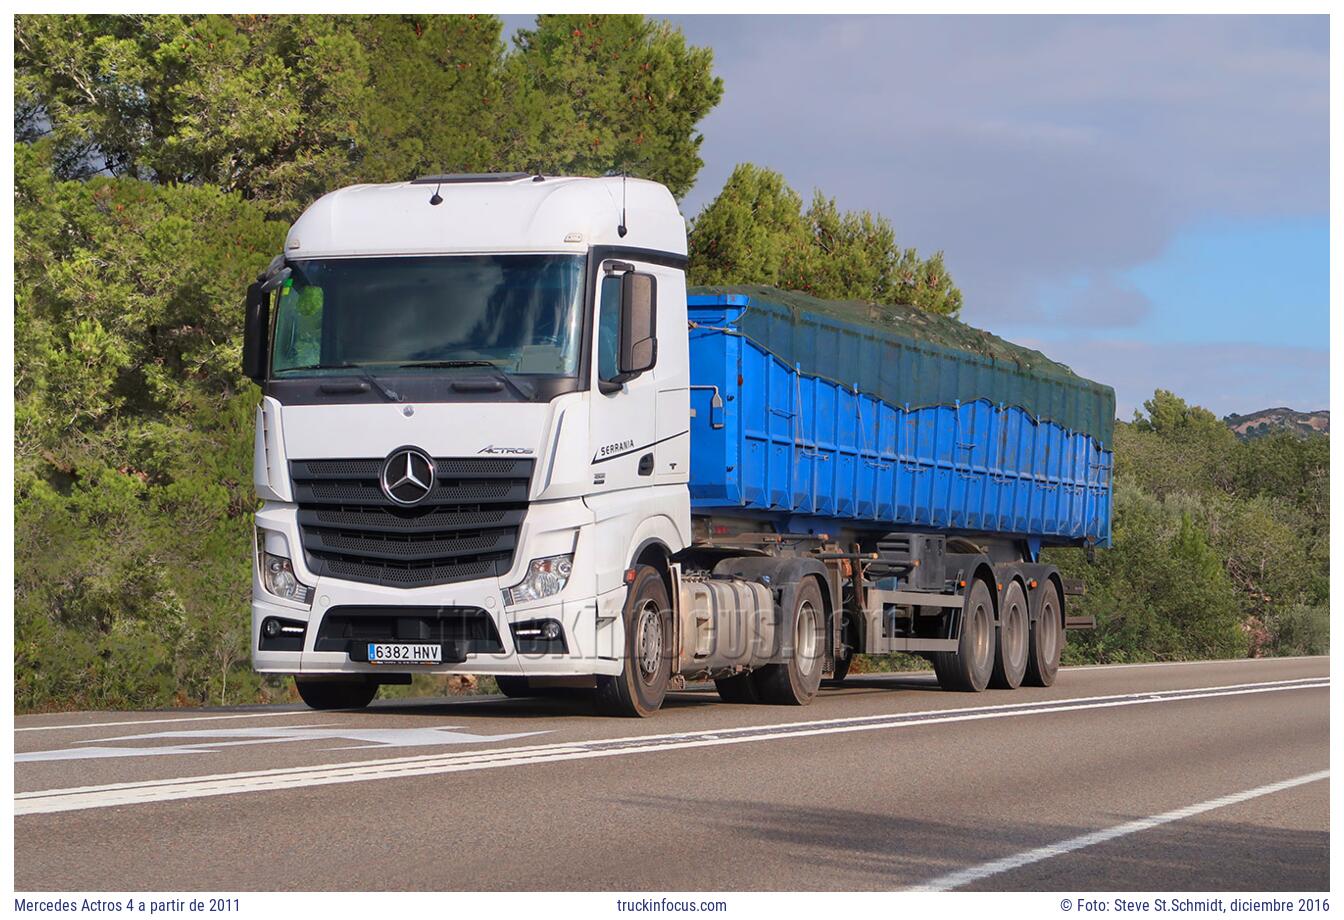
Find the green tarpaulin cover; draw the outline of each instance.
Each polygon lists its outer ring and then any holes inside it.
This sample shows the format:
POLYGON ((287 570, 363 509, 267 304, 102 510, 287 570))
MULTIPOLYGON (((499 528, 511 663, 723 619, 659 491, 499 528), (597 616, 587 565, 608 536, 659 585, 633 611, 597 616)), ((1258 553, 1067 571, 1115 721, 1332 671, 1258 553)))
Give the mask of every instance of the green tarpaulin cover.
POLYGON ((826 300, 761 285, 689 287, 688 296, 745 295, 749 303, 735 327, 790 364, 876 396, 894 405, 941 405, 984 399, 996 404, 1019 406, 1038 417, 1090 435, 1109 449, 1112 445, 1115 416, 1114 389, 1084 378, 1039 352, 1013 343, 950 318, 909 306, 826 300))

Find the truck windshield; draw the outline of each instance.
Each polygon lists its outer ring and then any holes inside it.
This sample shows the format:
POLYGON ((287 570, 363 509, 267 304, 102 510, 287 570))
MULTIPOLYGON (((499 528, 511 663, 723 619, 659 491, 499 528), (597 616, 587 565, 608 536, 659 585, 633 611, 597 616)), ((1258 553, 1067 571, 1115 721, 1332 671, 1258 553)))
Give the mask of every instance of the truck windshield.
POLYGON ((440 368, 492 365, 509 374, 576 375, 578 366, 584 257, 569 255, 486 255, 417 257, 319 259, 290 262, 292 274, 282 285, 275 310, 271 373, 276 377, 361 374, 369 368, 407 374, 440 372, 440 368))

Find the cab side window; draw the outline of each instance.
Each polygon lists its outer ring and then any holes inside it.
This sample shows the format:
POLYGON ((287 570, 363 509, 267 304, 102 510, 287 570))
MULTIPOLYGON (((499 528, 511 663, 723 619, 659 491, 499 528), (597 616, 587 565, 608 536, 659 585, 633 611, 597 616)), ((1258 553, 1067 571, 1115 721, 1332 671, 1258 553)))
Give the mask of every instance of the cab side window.
POLYGON ((608 275, 603 277, 600 288, 598 331, 598 374, 600 380, 610 382, 619 375, 619 327, 620 321, 621 275, 608 275))
POLYGON ((296 286, 290 281, 285 281, 277 302, 273 351, 273 370, 280 371, 291 368, 307 367, 323 362, 321 353, 324 307, 323 288, 315 286, 296 286))

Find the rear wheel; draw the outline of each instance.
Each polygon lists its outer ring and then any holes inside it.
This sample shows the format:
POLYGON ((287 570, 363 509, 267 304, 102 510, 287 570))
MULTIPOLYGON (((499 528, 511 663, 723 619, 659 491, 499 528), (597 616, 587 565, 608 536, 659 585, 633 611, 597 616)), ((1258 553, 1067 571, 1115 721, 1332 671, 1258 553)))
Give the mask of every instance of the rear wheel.
POLYGON ((364 708, 377 696, 379 685, 370 681, 337 681, 304 679, 296 677, 295 682, 299 695, 305 704, 314 710, 357 709, 364 708))
POLYGON ((1036 622, 1032 624, 1025 683, 1031 686, 1048 687, 1054 683, 1058 672, 1064 639, 1058 589, 1053 581, 1046 581, 1041 587, 1042 594, 1036 622))
POLYGON ((632 717, 647 717, 657 711, 663 702, 671 677, 672 621, 667 591, 659 571, 649 566, 639 566, 629 589, 623 612, 625 632, 625 652, 622 673, 616 676, 597 676, 596 699, 599 710, 605 714, 632 717))
POLYGON ((793 608, 785 622, 792 625, 791 654, 786 662, 767 665, 752 673, 758 694, 763 702, 780 705, 805 705, 811 702, 820 685, 824 660, 823 652, 826 635, 825 609, 821 591, 815 579, 807 577, 794 592, 793 608))
POLYGON ((1027 668, 1029 637, 1029 619, 1026 597, 1020 582, 1012 581, 1006 590, 1000 612, 994 667, 990 685, 1002 689, 1015 689, 1021 684, 1027 668))
POLYGON ((759 703, 759 697, 753 677, 753 673, 743 673, 724 678, 717 678, 714 682, 719 695, 722 701, 732 703, 759 703))
POLYGON ((995 643, 993 615, 993 598, 984 580, 976 579, 966 597, 963 608, 958 651, 934 653, 935 672, 942 687, 948 690, 979 692, 987 686, 993 671, 995 656, 995 643))

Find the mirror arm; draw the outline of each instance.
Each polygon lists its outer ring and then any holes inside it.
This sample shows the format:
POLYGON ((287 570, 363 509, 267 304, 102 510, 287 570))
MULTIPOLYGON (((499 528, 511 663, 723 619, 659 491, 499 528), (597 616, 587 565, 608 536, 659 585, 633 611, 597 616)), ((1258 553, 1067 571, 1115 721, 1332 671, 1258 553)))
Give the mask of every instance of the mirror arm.
POLYGON ((292 269, 288 267, 282 267, 278 272, 268 275, 262 283, 261 292, 266 295, 282 285, 284 281, 291 277, 292 273, 292 269))

